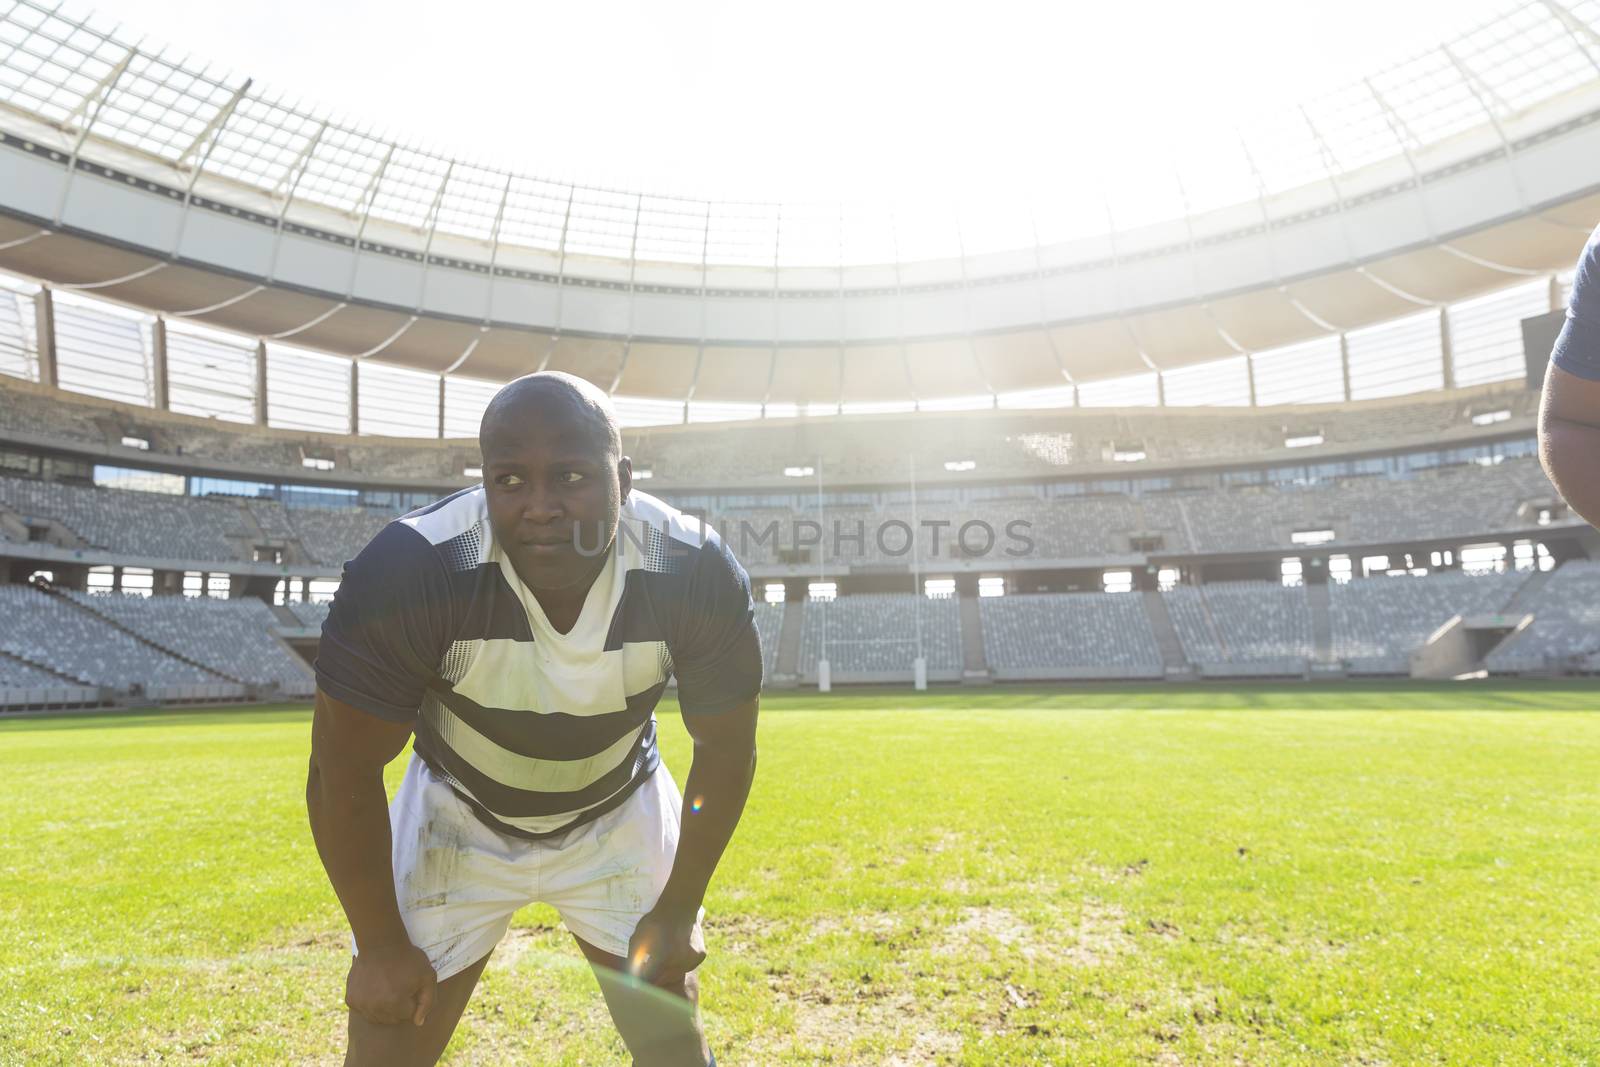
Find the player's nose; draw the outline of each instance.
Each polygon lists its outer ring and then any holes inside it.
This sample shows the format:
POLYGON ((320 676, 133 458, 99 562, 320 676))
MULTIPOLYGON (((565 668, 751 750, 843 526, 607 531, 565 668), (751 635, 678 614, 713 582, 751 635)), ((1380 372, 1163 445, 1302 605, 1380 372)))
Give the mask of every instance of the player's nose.
POLYGON ((525 495, 520 517, 524 525, 543 526, 561 518, 564 512, 560 495, 544 485, 534 484, 525 495))

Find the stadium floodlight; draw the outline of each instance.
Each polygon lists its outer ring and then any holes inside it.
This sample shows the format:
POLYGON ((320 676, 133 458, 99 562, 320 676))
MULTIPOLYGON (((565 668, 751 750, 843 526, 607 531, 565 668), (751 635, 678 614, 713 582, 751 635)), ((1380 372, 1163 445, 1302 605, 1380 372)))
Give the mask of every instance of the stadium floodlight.
POLYGON ((962 472, 974 470, 977 466, 974 460, 953 460, 944 462, 944 470, 952 472, 962 472))
POLYGON ((1289 448, 1309 447, 1322 444, 1325 440, 1324 434, 1317 432, 1285 436, 1284 447, 1289 448))
POLYGON ((1477 413, 1471 416, 1472 425, 1484 426, 1510 420, 1512 412, 1507 408, 1494 409, 1496 410, 1477 413))
POLYGON ((1107 593, 1124 593, 1131 592, 1133 588, 1133 571, 1125 569, 1109 570, 1103 572, 1102 581, 1103 591, 1107 593))
POLYGON ((815 468, 812 466, 790 466, 783 469, 784 476, 797 478, 806 477, 812 477, 815 473, 815 468))
POLYGON ((632 473, 633 480, 647 480, 653 478, 653 470, 650 468, 635 468, 632 473))

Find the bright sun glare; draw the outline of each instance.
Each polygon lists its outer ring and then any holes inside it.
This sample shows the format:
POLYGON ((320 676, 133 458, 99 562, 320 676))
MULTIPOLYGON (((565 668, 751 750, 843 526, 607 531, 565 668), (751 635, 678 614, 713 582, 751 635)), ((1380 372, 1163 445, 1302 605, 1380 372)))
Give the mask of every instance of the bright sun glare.
POLYGON ((185 52, 316 108, 440 152, 554 179, 715 199, 826 203, 945 204, 1013 197, 1024 203, 1092 201, 1097 213, 1107 177, 1097 160, 1108 156, 1135 170, 1163 171, 1190 146, 1215 143, 1255 114, 1276 111, 1428 49, 1507 6, 1494 0, 1345 0, 1337 4, 1238 0, 1200 5, 1170 0, 1131 4, 857 2, 824 0, 803 5, 621 2, 566 4, 476 0, 446 6, 355 0, 330 5, 314 0, 229 5, 221 19, 210 0, 106 0, 95 9, 102 23, 122 22, 122 36, 185 52))

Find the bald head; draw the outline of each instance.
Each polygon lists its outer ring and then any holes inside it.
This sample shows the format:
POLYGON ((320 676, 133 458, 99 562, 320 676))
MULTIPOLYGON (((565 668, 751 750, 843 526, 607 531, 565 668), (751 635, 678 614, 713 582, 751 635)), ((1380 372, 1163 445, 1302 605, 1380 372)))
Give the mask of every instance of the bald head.
POLYGON ((490 450, 501 444, 515 445, 531 428, 555 422, 582 427, 593 436, 593 442, 613 461, 621 455, 621 438, 613 405, 606 393, 587 380, 564 372, 546 371, 526 375, 509 382, 496 393, 485 410, 480 426, 480 447, 487 460, 490 450))

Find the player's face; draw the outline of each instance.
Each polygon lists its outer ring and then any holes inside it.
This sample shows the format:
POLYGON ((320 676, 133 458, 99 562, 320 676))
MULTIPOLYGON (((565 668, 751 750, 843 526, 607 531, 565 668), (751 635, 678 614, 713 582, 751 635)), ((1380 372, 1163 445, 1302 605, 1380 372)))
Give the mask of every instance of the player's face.
POLYGON ((560 408, 546 409, 507 419, 481 442, 484 454, 484 481, 490 521, 496 539, 525 584, 532 589, 557 590, 589 580, 598 571, 615 534, 630 478, 628 460, 615 458, 592 420, 560 408))

